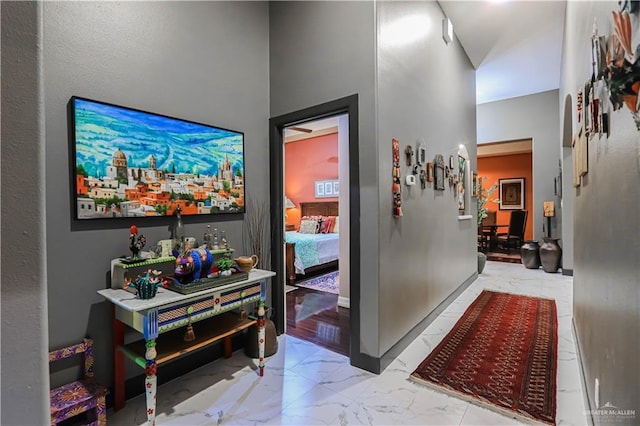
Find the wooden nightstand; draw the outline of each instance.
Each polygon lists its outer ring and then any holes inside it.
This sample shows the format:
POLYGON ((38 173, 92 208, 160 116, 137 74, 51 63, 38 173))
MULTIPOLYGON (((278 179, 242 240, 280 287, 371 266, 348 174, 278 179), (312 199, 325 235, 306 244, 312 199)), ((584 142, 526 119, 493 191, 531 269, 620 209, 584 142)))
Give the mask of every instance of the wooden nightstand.
POLYGON ((289 223, 285 224, 285 231, 295 231, 295 225, 293 224, 287 224, 289 223))

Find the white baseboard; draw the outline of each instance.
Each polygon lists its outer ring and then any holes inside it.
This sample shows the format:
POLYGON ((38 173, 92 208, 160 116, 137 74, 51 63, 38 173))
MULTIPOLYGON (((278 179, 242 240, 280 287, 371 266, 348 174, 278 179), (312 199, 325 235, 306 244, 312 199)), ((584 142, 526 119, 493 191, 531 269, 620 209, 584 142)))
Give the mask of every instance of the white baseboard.
POLYGON ((338 301, 338 306, 349 309, 350 307, 350 298, 339 296, 338 301))

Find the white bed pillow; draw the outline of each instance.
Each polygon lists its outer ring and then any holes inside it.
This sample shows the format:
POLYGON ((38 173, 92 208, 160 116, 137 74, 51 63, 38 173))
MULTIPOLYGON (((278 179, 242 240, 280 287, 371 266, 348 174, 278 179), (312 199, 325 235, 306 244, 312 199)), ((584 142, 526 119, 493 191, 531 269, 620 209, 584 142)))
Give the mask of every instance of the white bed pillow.
POLYGON ((319 225, 317 220, 302 220, 300 224, 300 226, 298 232, 304 234, 314 234, 318 233, 319 225))
POLYGON ((339 216, 336 216, 334 220, 333 231, 333 233, 339 233, 339 216))

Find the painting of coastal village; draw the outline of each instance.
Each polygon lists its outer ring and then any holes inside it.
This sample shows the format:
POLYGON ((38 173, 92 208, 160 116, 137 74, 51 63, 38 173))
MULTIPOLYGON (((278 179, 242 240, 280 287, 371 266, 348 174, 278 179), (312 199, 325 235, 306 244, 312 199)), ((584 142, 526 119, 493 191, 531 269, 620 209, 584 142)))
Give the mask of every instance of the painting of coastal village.
POLYGON ((75 146, 75 177, 76 217, 80 219, 160 216, 174 215, 178 207, 182 215, 193 215, 231 213, 243 213, 245 208, 244 179, 243 133, 218 128, 75 97, 71 99, 75 146))

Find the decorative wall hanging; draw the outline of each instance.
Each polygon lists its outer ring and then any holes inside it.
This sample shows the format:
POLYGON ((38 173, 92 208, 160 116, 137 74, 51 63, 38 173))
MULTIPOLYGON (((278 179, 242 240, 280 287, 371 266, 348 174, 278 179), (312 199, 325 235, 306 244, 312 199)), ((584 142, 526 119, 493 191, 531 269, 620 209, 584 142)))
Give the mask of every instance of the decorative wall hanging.
POLYGON ((461 210, 465 210, 465 193, 466 187, 466 159, 462 156, 458 155, 458 182, 457 187, 458 209, 461 210))
POLYGON ((585 83, 583 95, 584 102, 584 106, 583 110, 584 114, 583 121, 583 126, 585 130, 587 137, 591 129, 591 111, 590 113, 591 108, 590 104, 591 100, 591 81, 587 80, 585 83))
POLYGON ((520 210, 525 208, 525 178, 511 178, 509 179, 499 179, 499 210, 520 210))
POLYGON ((432 162, 428 162, 426 165, 426 176, 427 182, 433 182, 434 178, 434 165, 432 162))
POLYGON ((393 209, 393 213, 394 217, 402 217, 401 202, 401 183, 400 156, 399 143, 398 139, 393 138, 392 141, 392 156, 393 160, 392 165, 392 175, 393 209))
POLYGON ((562 198, 562 161, 558 159, 558 175, 554 180, 554 191, 555 195, 559 198, 562 198))
POLYGON ((417 154, 416 163, 420 166, 421 166, 425 165, 426 161, 426 149, 423 143, 420 142, 417 147, 417 154))
POLYGON ((476 171, 472 172, 472 188, 471 197, 473 198, 477 198, 479 189, 478 184, 478 175, 476 171))
POLYGON ((406 149, 405 147, 406 164, 407 166, 411 166, 412 165, 414 152, 412 147, 409 145, 407 145, 406 149))
POLYGON ((578 159, 578 172, 579 176, 585 176, 588 172, 588 139, 585 131, 582 128, 578 135, 579 152, 578 159))
POLYGON ((588 139, 583 125, 575 135, 572 140, 572 148, 573 178, 572 183, 574 187, 579 187, 581 184, 581 177, 588 173, 588 139))
POLYGON ((427 176, 425 169, 421 169, 420 172, 420 177, 421 189, 423 189, 424 190, 426 188, 427 176))
POLYGON ((69 120, 73 162, 72 170, 74 186, 73 199, 75 219, 84 220, 141 217, 147 218, 174 215, 177 208, 181 208, 183 216, 192 215, 242 214, 245 210, 244 202, 245 186, 244 133, 73 96, 69 102, 69 120))
POLYGON ((582 104, 578 93, 578 122, 582 117, 586 123, 585 130, 590 138, 595 132, 609 134, 609 106, 615 111, 626 108, 630 111, 637 130, 640 131, 640 99, 639 95, 640 87, 640 46, 637 23, 640 18, 640 4, 636 1, 619 2, 620 7, 619 11, 612 11, 613 23, 613 32, 608 37, 599 35, 595 22, 591 39, 591 53, 592 73, 589 86, 584 88, 582 104), (597 82, 603 82, 606 87, 595 87, 597 82), (590 96, 592 86, 595 93, 590 96), (609 103, 604 101, 608 97, 609 103))
POLYGON ((434 185, 434 189, 444 191, 445 189, 445 167, 443 155, 437 154, 434 160, 434 185))
MULTIPOLYGON (((572 139, 572 163, 573 167, 572 182, 572 187, 579 187, 580 183, 579 166, 578 167, 580 152, 579 153, 580 145, 580 133, 576 133, 572 139)), ((582 132, 583 130, 582 126, 579 132, 582 132)))

